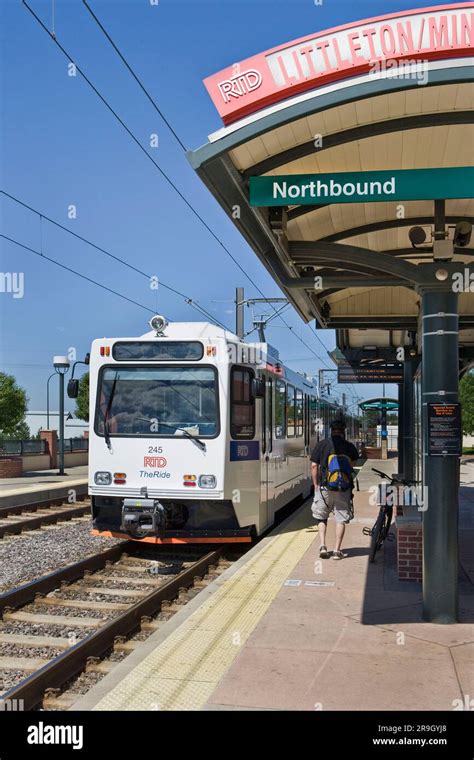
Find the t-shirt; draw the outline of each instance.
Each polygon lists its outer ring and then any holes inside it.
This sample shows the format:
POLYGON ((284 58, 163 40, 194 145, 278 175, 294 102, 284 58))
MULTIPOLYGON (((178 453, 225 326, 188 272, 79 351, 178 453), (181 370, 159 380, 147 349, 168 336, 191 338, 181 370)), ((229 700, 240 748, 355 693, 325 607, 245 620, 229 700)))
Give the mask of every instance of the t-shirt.
POLYGON ((324 470, 327 466, 329 456, 333 453, 347 455, 351 461, 355 461, 359 458, 359 454, 355 446, 344 438, 335 435, 330 438, 319 441, 314 448, 310 458, 312 462, 318 464, 324 470))

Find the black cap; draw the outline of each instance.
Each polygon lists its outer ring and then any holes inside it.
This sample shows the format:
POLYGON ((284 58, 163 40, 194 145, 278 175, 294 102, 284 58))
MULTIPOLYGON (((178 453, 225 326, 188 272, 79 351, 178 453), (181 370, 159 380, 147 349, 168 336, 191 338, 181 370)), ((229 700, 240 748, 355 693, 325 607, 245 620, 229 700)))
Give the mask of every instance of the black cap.
POLYGON ((346 423, 344 418, 335 418, 335 419, 331 421, 330 426, 331 430, 340 430, 345 431, 346 427, 346 423))

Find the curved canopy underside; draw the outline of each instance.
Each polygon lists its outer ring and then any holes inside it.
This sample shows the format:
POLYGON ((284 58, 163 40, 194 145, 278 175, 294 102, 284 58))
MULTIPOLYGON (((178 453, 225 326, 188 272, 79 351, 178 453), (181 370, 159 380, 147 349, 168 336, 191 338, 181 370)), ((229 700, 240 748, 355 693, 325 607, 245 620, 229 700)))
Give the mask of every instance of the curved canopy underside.
MULTIPOLYGON (((371 346, 390 347, 409 343, 418 326, 421 288, 438 266, 433 260, 432 235, 442 225, 451 240, 458 220, 474 221, 474 199, 447 199, 440 217, 440 205, 429 199, 288 206, 282 219, 265 208, 249 205, 249 177, 262 176, 459 167, 474 165, 474 89, 472 85, 473 59, 464 58, 430 64, 425 86, 413 80, 367 76, 353 85, 316 89, 310 97, 289 99, 284 108, 271 109, 211 136, 209 143, 188 156, 192 164, 305 321, 315 319, 318 327, 336 328, 339 348, 371 346), (425 229, 428 242, 416 249, 411 245, 408 232, 415 225, 425 229), (315 291, 314 278, 321 275, 323 287, 315 291)), ((474 345, 474 293, 465 292, 460 295, 460 345, 474 345)), ((474 240, 465 248, 455 248, 453 260, 461 270, 473 262, 474 240)))

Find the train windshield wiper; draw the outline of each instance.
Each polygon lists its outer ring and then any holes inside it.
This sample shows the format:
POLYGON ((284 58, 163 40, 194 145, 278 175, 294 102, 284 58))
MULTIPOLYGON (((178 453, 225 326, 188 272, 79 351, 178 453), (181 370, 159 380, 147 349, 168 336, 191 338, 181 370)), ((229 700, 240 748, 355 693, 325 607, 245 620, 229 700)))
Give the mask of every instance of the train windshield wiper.
MULTIPOLYGON (((174 431, 178 431, 182 432, 185 436, 191 440, 196 443, 201 450, 206 451, 206 445, 201 439, 196 436, 189 433, 189 431, 184 428, 180 427, 176 427, 166 423, 159 421, 159 425, 163 426, 174 431)), ((147 422, 151 422, 153 420, 146 419, 147 422)), ((146 418, 139 418, 144 420, 146 418)))
POLYGON ((115 393, 116 386, 118 378, 118 370, 115 375, 107 405, 106 410, 104 416, 104 438, 107 446, 111 451, 111 442, 110 437, 109 424, 108 420, 111 409, 112 404, 115 393))

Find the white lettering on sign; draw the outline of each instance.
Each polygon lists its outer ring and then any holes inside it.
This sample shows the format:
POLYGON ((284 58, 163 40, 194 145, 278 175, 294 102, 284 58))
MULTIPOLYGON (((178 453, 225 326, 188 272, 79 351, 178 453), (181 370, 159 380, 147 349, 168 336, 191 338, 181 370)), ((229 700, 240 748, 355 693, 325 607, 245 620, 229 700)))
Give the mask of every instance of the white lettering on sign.
POLYGON ((429 72, 428 63, 432 61, 460 59, 471 55, 474 44, 474 7, 472 3, 451 4, 358 21, 339 28, 316 33, 265 52, 257 54, 208 77, 204 81, 213 101, 226 125, 272 104, 324 85, 367 73, 381 78, 392 77, 415 78, 418 84, 427 84, 429 72))
POLYGON ((248 446, 240 444, 237 447, 237 452, 239 457, 243 457, 248 456, 249 451, 248 446))
POLYGON ((396 181, 394 176, 384 182, 377 181, 355 182, 347 182, 342 184, 332 180, 328 182, 322 182, 321 180, 311 181, 305 184, 293 184, 286 181, 274 181, 272 187, 272 197, 275 199, 280 198, 293 200, 300 198, 332 198, 342 196, 349 197, 355 195, 360 196, 369 195, 394 195, 396 192, 396 181))
POLYGON ((420 53, 474 46, 474 14, 460 9, 450 11, 440 11, 377 21, 369 26, 365 25, 328 35, 325 39, 320 36, 269 54, 266 59, 275 84, 281 87, 287 86, 319 75, 322 76, 385 59, 419 54, 420 53))
POLYGON ((262 82, 262 76, 260 72, 255 70, 247 70, 247 71, 229 79, 223 81, 218 84, 219 89, 224 100, 224 102, 229 102, 231 97, 238 98, 258 88, 262 82))

